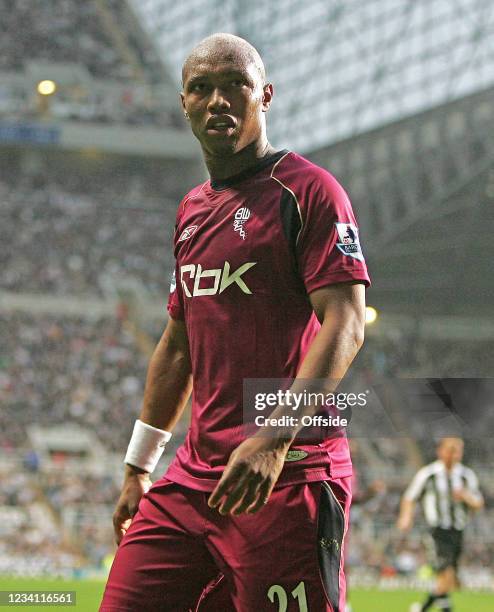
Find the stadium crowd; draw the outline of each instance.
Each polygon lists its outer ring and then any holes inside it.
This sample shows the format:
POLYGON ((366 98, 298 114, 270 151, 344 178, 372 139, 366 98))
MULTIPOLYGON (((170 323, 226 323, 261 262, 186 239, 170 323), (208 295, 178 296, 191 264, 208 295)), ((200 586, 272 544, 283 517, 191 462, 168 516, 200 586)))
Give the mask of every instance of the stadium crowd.
MULTIPOLYGON (((114 549, 110 518, 120 489, 116 474, 99 474, 81 465, 77 471, 68 466, 46 466, 37 454, 28 433, 29 426, 80 425, 95 434, 109 456, 122 457, 140 405, 148 360, 122 313, 98 318, 38 313, 34 304, 31 311, 0 311, 0 456, 22 462, 14 469, 0 460, 0 574, 71 576, 91 568, 104 568, 114 549)), ((173 267, 172 238, 176 205, 183 192, 183 174, 164 171, 158 180, 146 180, 141 169, 129 176, 123 174, 52 171, 47 167, 38 173, 11 172, 7 161, 0 185, 0 289, 8 292, 88 299, 108 297, 131 285, 146 299, 163 305, 163 319, 145 322, 147 336, 156 341, 163 328, 170 273, 173 267), (163 192, 173 201, 163 201, 163 192)), ((182 112, 165 110, 152 96, 152 85, 162 82, 162 67, 150 43, 138 35, 123 1, 105 0, 128 48, 146 77, 141 89, 137 86, 136 67, 114 42, 95 0, 82 2, 59 0, 0 0, 0 73, 20 74, 28 61, 73 63, 85 68, 95 81, 115 81, 115 89, 60 85, 56 94, 42 105, 32 89, 21 87, 15 78, 0 84, 0 120, 25 122, 42 118, 161 127, 183 127, 182 112)), ((353 508, 348 562, 351 572, 365 571, 373 577, 416 576, 427 563, 425 533, 419 525, 408 538, 395 530, 400 499, 414 469, 401 438, 371 436, 359 440, 354 462, 362 491, 378 478, 386 483, 385 490, 353 508)), ((361 381, 374 382, 377 377, 490 376, 494 370, 494 357, 488 342, 420 340, 415 332, 399 331, 387 338, 369 335, 356 367, 361 381)), ((479 472, 487 509, 474 520, 467 533, 468 542, 462 562, 472 571, 494 566, 492 449, 489 438, 467 441, 466 463, 479 472)), ((167 449, 167 456, 173 455, 187 427, 186 418, 180 422, 167 449)), ((418 439, 418 448, 424 460, 434 455, 430 441, 418 439)))
POLYGON ((104 566, 107 556, 113 549, 113 535, 108 527, 114 502, 119 492, 119 487, 112 475, 103 475, 76 473, 72 470, 61 468, 46 472, 35 469, 7 469, 3 465, 0 476, 0 573, 23 576, 43 574, 70 577, 75 573, 104 566))
POLYGON ((173 231, 174 210, 167 211, 163 202, 138 193, 134 195, 126 180, 119 189, 97 184, 88 185, 84 191, 52 181, 37 182, 34 178, 10 184, 0 181, 0 257, 3 263, 0 273, 0 285, 4 290, 41 293, 56 295, 82 295, 103 297, 108 290, 108 283, 113 287, 132 276, 152 295, 164 299, 173 267, 171 242, 173 231))
POLYGON ((38 476, 27 471, 11 470, 2 464, 0 474, 0 574, 16 575, 24 577, 41 574, 52 575, 70 575, 68 568, 79 568, 85 561, 78 549, 65 541, 64 534, 54 511, 46 501, 38 476))
POLYGON ((113 42, 104 27, 98 12, 97 2, 91 0, 84 2, 61 0, 46 0, 34 3, 27 0, 0 0, 0 11, 2 15, 0 26, 0 71, 13 71, 22 69, 24 62, 30 59, 80 63, 86 66, 92 75, 103 78, 119 79, 130 79, 133 75, 132 68, 116 50, 113 42))
POLYGON ((34 3, 23 0, 0 0, 1 21, 0 26, 0 69, 6 76, 0 85, 0 118, 8 121, 23 122, 39 119, 55 119, 161 127, 183 128, 184 124, 177 97, 176 109, 165 108, 154 86, 163 84, 165 76, 158 54, 147 37, 139 34, 137 23, 126 2, 108 0, 102 5, 94 0, 83 2, 56 0, 34 3), (56 65, 72 69, 73 77, 67 81, 66 77, 58 84, 55 94, 41 101, 33 85, 33 77, 26 69, 30 62, 47 63, 55 67, 53 76, 56 81, 56 65), (77 66, 87 72, 92 79, 77 77, 77 66), (108 23, 108 14, 117 36, 108 23), (25 78, 23 82, 17 77, 23 74, 25 78))
MULTIPOLYGON (((0 311, 0 429, 0 452, 5 456, 28 452, 24 471, 0 478, 0 528, 2 535, 0 573, 10 572, 60 574, 68 568, 101 567, 113 550, 110 520, 118 489, 112 477, 64 469, 48 472, 35 456, 27 430, 30 424, 49 426, 74 423, 93 431, 107 452, 122 457, 141 400, 148 360, 122 313, 98 318, 70 316, 61 307, 56 314, 38 314, 34 302, 31 311, 0 311), (32 519, 41 516, 46 527, 41 534, 32 519)), ((128 283, 136 285, 145 299, 163 304, 163 318, 142 323, 153 342, 163 330, 169 275, 174 263, 171 244, 176 206, 183 177, 169 173, 157 180, 116 173, 108 181, 108 173, 86 175, 45 168, 41 174, 6 171, 0 183, 0 288, 10 292, 74 298, 103 298, 128 283), (174 199, 173 203, 162 201, 162 192, 174 199)), ((400 497, 413 470, 401 439, 370 436, 358 441, 362 451, 354 456, 362 488, 377 478, 386 481, 386 492, 353 509, 349 563, 354 572, 364 568, 375 576, 415 575, 425 563, 425 549, 418 539, 405 539, 394 530, 400 497)), ((487 342, 416 340, 416 334, 398 331, 388 339, 370 333, 354 368, 362 382, 372 383, 379 377, 465 376, 492 372, 494 364, 487 342)), ((474 520, 466 560, 471 567, 494 562, 491 531, 494 482, 485 469, 481 478, 488 510, 474 520)), ((478 439, 466 460, 474 468, 485 466, 492 454, 488 438, 478 439)), ((176 431, 166 453, 172 456, 186 429, 186 418, 176 431)), ((430 447, 420 441, 423 458, 432 456, 430 447)))
MULTIPOLYGON (((30 424, 49 425, 76 423, 94 431, 107 451, 119 455, 123 454, 141 398, 147 363, 133 335, 119 317, 107 317, 96 320, 74 317, 13 312, 1 314, 0 335, 5 339, 0 348, 0 426, 3 432, 0 449, 5 455, 31 446, 26 430, 30 424)), ((15 480, 3 480, 1 511, 5 515, 17 506, 17 521, 28 521, 30 509, 37 496, 41 496, 58 518, 45 536, 51 538, 46 548, 49 561, 35 565, 39 571, 53 572, 67 562, 72 566, 76 560, 72 549, 60 549, 64 528, 78 535, 69 544, 77 547, 85 562, 78 559, 74 567, 88 566, 100 567, 113 549, 111 533, 108 527, 118 488, 112 478, 93 474, 73 473, 68 469, 46 474, 34 480, 28 473, 39 470, 38 462, 26 461, 27 474, 19 476, 25 486, 25 499, 9 491, 21 491, 15 480), (94 517, 97 506, 99 517, 94 517)), ((357 504, 353 511, 349 564, 355 570, 363 568, 377 576, 412 576, 425 565, 426 554, 419 530, 413 539, 405 539, 393 530, 400 499, 411 472, 401 439, 357 439, 359 449, 353 455, 362 489, 378 477, 386 482, 386 491, 363 504, 357 504)), ((493 563, 490 527, 494 518, 490 510, 474 520, 466 560, 473 568, 480 561, 493 563)), ((466 460, 484 476, 483 487, 489 509, 494 501, 494 484, 491 477, 480 470, 492 453, 487 440, 477 440, 466 460)), ((28 530, 18 542, 7 534, 8 555, 28 556, 30 538, 39 537, 28 530)), ((172 455, 187 425, 185 419, 176 431, 168 450, 172 455)), ((148 333, 157 339, 164 321, 148 321, 148 333)), ((421 441, 423 457, 431 456, 431 448, 421 441)))
POLYGON ((140 404, 147 363, 147 359, 140 351, 133 336, 118 319, 104 318, 96 321, 46 315, 14 313, 8 316, 3 312, 0 321, 0 334, 2 338, 0 349, 0 427, 3 433, 0 448, 25 447, 28 442, 26 427, 32 423, 44 426, 73 423, 85 426, 96 432, 107 451, 122 452, 140 404))
MULTIPOLYGON (((70 575, 96 568, 102 568, 114 548, 110 517, 120 488, 116 474, 97 474, 81 463, 77 472, 59 459, 48 469, 33 447, 28 431, 29 426, 81 425, 96 435, 107 453, 121 455, 131 431, 140 404, 147 361, 122 319, 110 317, 94 320, 63 316, 1 312, 0 317, 0 404, 3 408, 0 412, 0 453, 4 468, 9 460, 22 458, 22 467, 0 474, 0 550, 4 553, 0 562, 0 573, 23 575, 70 575)), ((171 453, 181 443, 186 423, 177 429, 170 447, 171 453)), ((153 327, 157 338, 163 321, 155 321, 153 327)))
POLYGON ((86 560, 94 567, 100 567, 104 564, 106 556, 113 551, 113 535, 109 527, 113 506, 119 494, 120 488, 112 474, 100 475, 93 473, 76 473, 72 470, 62 468, 51 472, 43 476, 43 488, 46 498, 58 517, 60 525, 64 532, 71 535, 72 544, 77 545, 82 552, 86 560))

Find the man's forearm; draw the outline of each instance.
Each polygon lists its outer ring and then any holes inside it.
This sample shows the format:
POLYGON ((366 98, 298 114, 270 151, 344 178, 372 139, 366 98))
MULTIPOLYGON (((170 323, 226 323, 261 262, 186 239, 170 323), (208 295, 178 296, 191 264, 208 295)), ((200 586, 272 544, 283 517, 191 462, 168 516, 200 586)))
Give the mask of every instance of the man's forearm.
POLYGON ((403 497, 401 501, 400 508, 400 512, 398 520, 398 528, 406 531, 413 526, 413 522, 415 510, 415 505, 416 505, 414 501, 403 497))
POLYGON ((140 420, 157 428, 172 432, 183 411, 190 395, 192 387, 192 380, 190 359, 186 342, 180 333, 177 338, 175 326, 167 327, 156 348, 150 360, 145 386, 143 403, 140 415, 140 420))
POLYGON ((166 328, 150 360, 146 381, 143 402, 139 420, 135 425, 133 434, 125 457, 126 467, 126 478, 133 478, 143 474, 146 476, 153 471, 173 428, 180 417, 188 400, 192 386, 191 367, 186 329, 184 323, 170 319, 166 328))
POLYGON ((304 359, 297 375, 298 379, 325 379, 337 381, 342 379, 359 350, 363 342, 363 330, 359 323, 353 319, 341 324, 337 321, 324 322, 322 326, 311 345, 304 359))
MULTIPOLYGON (((334 392, 359 350, 363 342, 363 328, 357 319, 350 318, 344 321, 332 320, 325 321, 311 345, 304 359, 290 390, 293 393, 301 393, 306 390, 307 380, 324 380, 324 388, 319 388, 315 391, 327 394, 334 392)), ((301 422, 303 416, 311 416, 321 407, 316 405, 306 405, 302 404, 297 411, 298 425, 279 429, 274 436, 291 443, 302 427, 301 422)), ((269 417, 276 418, 286 414, 286 406, 278 406, 269 417)))

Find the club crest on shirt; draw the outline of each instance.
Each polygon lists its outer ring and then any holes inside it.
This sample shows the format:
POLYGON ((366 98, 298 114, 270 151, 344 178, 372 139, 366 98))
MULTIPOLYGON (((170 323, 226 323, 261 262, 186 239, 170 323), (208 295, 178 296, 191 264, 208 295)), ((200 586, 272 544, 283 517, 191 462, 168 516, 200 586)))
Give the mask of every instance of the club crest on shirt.
POLYGON ((245 207, 241 207, 235 212, 233 226, 235 232, 239 232, 238 233, 244 241, 247 235, 244 227, 247 221, 250 217, 251 213, 249 209, 245 207))
POLYGON ((363 257, 359 241, 358 233, 358 229, 353 223, 339 223, 335 223, 339 241, 336 244, 337 247, 344 255, 352 257, 363 262, 363 257))
POLYGON ((178 240, 178 242, 187 240, 187 239, 191 237, 193 233, 197 230, 198 225, 192 225, 187 227, 183 230, 183 231, 178 240))

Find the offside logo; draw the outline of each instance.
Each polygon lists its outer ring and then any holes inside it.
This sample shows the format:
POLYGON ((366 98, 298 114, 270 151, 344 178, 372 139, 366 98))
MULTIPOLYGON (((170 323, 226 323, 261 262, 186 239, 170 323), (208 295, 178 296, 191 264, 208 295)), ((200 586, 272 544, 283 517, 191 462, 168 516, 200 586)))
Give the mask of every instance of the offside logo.
POLYGON ((246 233, 244 227, 246 222, 250 217, 251 213, 249 209, 244 207, 238 209, 235 213, 233 226, 235 232, 239 232, 238 233, 244 241, 246 237, 246 233))
POLYGON ((230 272, 230 264, 227 260, 222 268, 206 270, 199 264, 193 264, 185 265, 180 267, 180 279, 183 290, 185 296, 190 297, 213 295, 220 294, 231 285, 235 282, 244 294, 252 294, 252 292, 241 277, 248 270, 257 264, 257 262, 249 262, 242 265, 234 272, 230 272), (210 287, 199 287, 202 279, 212 279, 212 287, 210 282, 210 287), (188 277, 189 283, 188 285, 184 277, 188 277))

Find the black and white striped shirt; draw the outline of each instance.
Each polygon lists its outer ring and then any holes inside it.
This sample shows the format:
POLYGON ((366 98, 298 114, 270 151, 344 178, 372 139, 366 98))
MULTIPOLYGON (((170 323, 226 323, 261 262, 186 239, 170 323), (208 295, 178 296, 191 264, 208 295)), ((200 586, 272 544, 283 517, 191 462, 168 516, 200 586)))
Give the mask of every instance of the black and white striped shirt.
POLYGON ((463 502, 455 501, 452 494, 454 490, 466 489, 473 495, 481 498, 477 476, 472 470, 460 463, 455 464, 449 473, 443 462, 438 460, 420 469, 415 476, 404 494, 405 499, 412 501, 421 501, 426 521, 430 527, 440 527, 446 529, 453 529, 464 530, 468 520, 468 506, 463 502))

